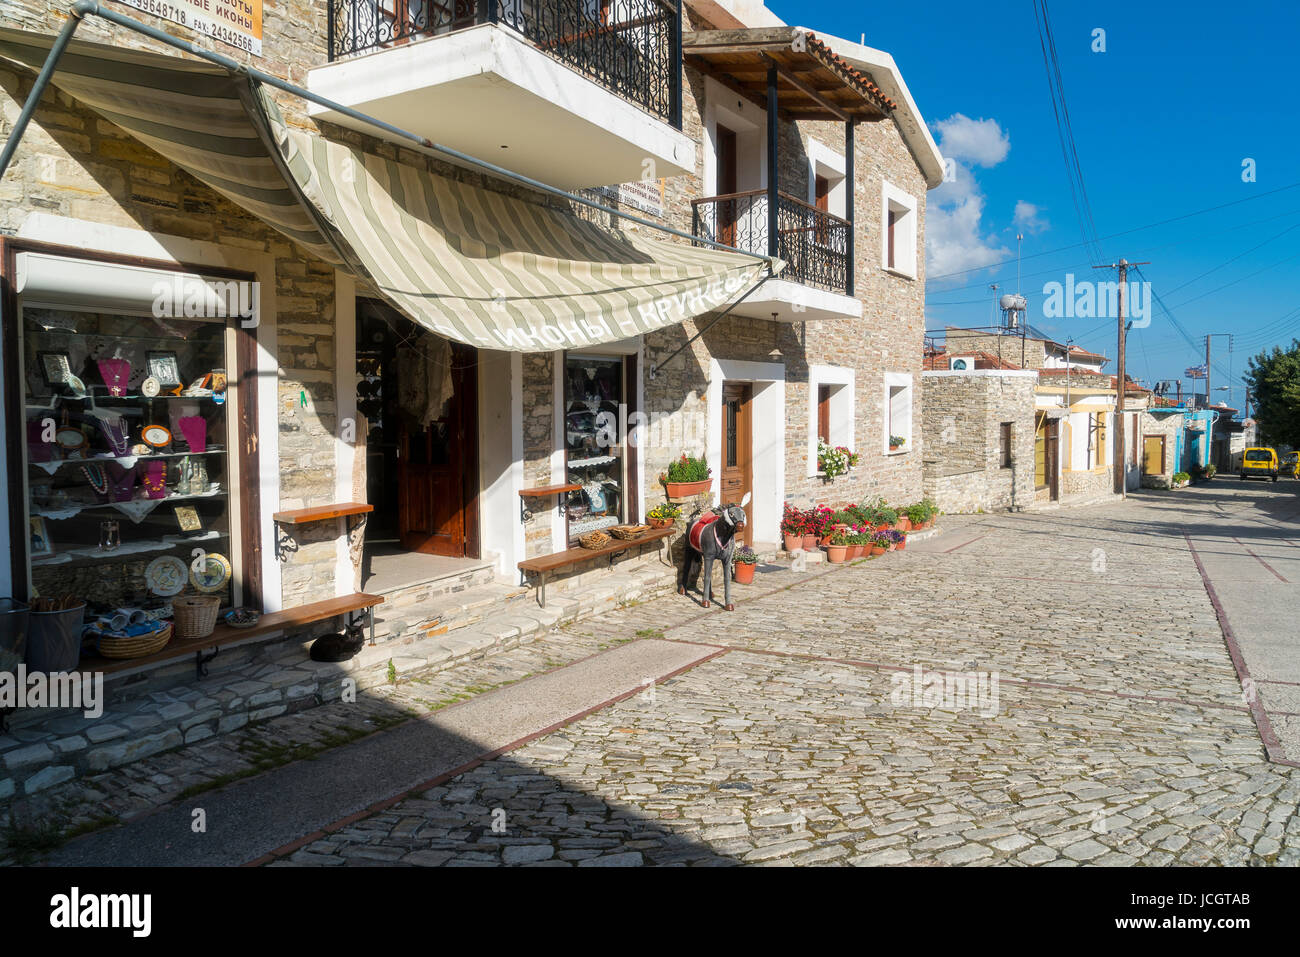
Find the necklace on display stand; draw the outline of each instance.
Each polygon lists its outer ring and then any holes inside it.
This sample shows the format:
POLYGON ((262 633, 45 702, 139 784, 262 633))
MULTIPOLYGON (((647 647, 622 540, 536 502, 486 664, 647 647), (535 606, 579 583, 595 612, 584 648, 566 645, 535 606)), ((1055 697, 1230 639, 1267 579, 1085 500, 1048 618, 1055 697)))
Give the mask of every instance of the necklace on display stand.
POLYGON ((115 397, 125 396, 130 377, 130 363, 127 359, 115 358, 109 359, 97 359, 96 363, 104 382, 108 387, 110 394, 115 397))
POLYGON ((109 480, 102 466, 94 464, 81 466, 80 470, 98 496, 107 498, 109 484, 109 480))

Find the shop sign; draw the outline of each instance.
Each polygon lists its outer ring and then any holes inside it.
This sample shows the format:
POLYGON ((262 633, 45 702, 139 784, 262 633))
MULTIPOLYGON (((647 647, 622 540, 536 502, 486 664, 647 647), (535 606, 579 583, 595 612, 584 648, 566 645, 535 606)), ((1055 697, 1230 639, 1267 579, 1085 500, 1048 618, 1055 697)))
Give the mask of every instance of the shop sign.
POLYGON ((138 10, 175 23, 256 56, 262 56, 263 0, 120 0, 125 4, 138 10))

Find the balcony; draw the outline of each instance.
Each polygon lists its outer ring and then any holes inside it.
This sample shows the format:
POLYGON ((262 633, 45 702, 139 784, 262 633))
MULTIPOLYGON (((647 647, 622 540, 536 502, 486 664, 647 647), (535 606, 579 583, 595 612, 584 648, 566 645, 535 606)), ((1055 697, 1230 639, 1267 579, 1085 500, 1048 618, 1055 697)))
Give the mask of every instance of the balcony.
POLYGON ((740 315, 782 321, 801 321, 862 316, 862 302, 850 295, 849 239, 851 223, 781 191, 777 193, 776 244, 769 243, 771 221, 768 189, 761 189, 693 200, 693 235, 751 253, 774 254, 787 263, 779 279, 769 281, 733 310, 740 315))
MULTIPOLYGON (((354 0, 329 0, 328 45, 331 63, 309 72, 308 88, 342 104, 445 145, 562 188, 607 185, 643 179, 645 159, 653 160, 655 177, 675 176, 695 168, 695 144, 681 133, 681 22, 675 0, 354 0)), ((313 106, 312 116, 360 129, 364 127, 331 110, 313 106)))

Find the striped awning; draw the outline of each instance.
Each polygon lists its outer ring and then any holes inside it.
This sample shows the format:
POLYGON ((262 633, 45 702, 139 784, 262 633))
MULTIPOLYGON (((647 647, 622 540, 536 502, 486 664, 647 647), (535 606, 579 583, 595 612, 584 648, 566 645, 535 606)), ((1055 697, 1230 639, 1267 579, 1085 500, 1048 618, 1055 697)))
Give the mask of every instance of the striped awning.
MULTIPOLYGON (((476 186, 387 159, 287 126, 267 91, 214 65, 74 40, 55 74, 54 84, 235 203, 287 235, 317 257, 358 274, 410 318, 441 335, 482 348, 533 351, 590 346, 648 332, 726 307, 782 267, 782 263, 601 226, 563 209, 476 186)), ((39 70, 53 37, 0 29, 0 56, 39 70)))

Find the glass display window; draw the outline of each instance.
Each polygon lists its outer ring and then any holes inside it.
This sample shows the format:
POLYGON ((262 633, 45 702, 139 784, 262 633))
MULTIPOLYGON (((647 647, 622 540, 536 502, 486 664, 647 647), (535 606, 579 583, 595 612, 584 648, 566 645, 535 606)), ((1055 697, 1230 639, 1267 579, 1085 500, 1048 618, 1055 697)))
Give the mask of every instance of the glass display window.
POLYGON ((24 306, 21 313, 21 349, 26 437, 24 443, 29 579, 33 597, 85 599, 87 624, 100 616, 119 618, 123 609, 166 613, 175 595, 215 594, 226 607, 237 603, 238 543, 232 539, 231 505, 233 422, 226 369, 233 366, 226 319, 142 315, 24 306))
POLYGON ((571 354, 565 356, 564 401, 564 435, 567 482, 582 487, 567 494, 566 513, 570 543, 588 532, 626 523, 628 514, 628 460, 625 441, 626 397, 625 363, 621 357, 571 354))

